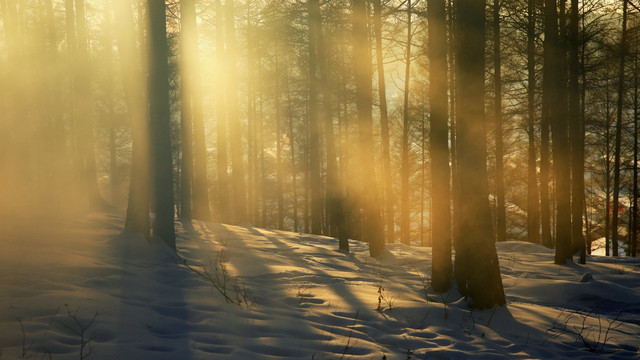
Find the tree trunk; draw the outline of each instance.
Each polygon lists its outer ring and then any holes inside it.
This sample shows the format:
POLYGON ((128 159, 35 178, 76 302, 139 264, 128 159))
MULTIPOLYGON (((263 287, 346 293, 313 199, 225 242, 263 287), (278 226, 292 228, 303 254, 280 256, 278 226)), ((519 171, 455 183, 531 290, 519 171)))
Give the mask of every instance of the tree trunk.
POLYGON ((459 202, 459 213, 460 221, 456 244, 455 276, 460 292, 472 299, 472 306, 479 308, 488 308, 506 303, 495 246, 490 212, 486 160, 486 126, 484 116, 484 91, 485 1, 469 0, 457 0, 455 4, 457 25, 456 38, 456 82, 457 106, 458 174, 462 180, 459 184, 460 198, 465 200, 459 202))
POLYGON ((132 148, 132 155, 129 193, 125 226, 125 232, 138 233, 142 234, 146 239, 150 239, 150 219, 149 215, 150 181, 149 173, 150 169, 149 117, 146 93, 142 86, 145 82, 145 77, 140 69, 141 61, 141 55, 136 46, 136 39, 130 35, 135 33, 133 14, 130 1, 126 0, 117 0, 116 5, 116 16, 119 20, 119 26, 115 28, 118 46, 123 83, 131 126, 132 148))
POLYGON ((153 234, 154 238, 160 239, 173 249, 176 248, 174 224, 173 173, 171 146, 171 138, 168 69, 168 52, 166 26, 166 11, 164 2, 148 0, 149 35, 149 102, 151 138, 151 152, 155 211, 156 215, 153 224, 153 234))
POLYGON ((619 256, 618 241, 618 224, 619 216, 618 212, 620 184, 620 172, 622 132, 622 118, 624 97, 625 93, 624 86, 624 77, 625 63, 627 52, 627 8, 628 0, 623 0, 622 36, 620 43, 620 55, 618 75, 616 130, 614 157, 614 173, 613 196, 613 210, 611 226, 612 230, 612 256, 619 256))
POLYGON ((432 184, 431 191, 431 235, 433 251, 432 268, 432 286, 436 292, 446 292, 451 286, 452 265, 451 258, 451 211, 449 153, 448 142, 447 109, 447 52, 446 45, 447 39, 445 17, 445 1, 441 0, 429 1, 427 5, 429 41, 428 45, 430 86, 429 91, 429 100, 431 113, 430 120, 430 148, 432 184))
POLYGON ((365 0, 352 0, 353 12, 353 60, 356 91, 356 103, 359 134, 358 140, 362 189, 360 199, 364 219, 362 239, 369 242, 370 256, 377 256, 381 254, 384 248, 384 236, 380 213, 378 194, 378 187, 376 183, 375 168, 373 162, 367 161, 374 152, 373 140, 372 99, 372 64, 369 43, 369 18, 365 0))
POLYGON ((572 231, 573 251, 579 251, 579 263, 584 264, 586 261, 586 246, 583 234, 583 226, 582 215, 584 204, 584 140, 583 121, 580 110, 579 67, 578 51, 579 47, 578 31, 579 27, 578 0, 571 0, 569 32, 569 107, 571 138, 571 154, 572 206, 572 231))
POLYGON ((322 189, 322 183, 320 167, 320 144, 318 92, 317 64, 318 58, 316 53, 317 41, 317 26, 312 26, 312 8, 317 5, 312 4, 315 0, 309 0, 307 4, 310 16, 309 33, 309 68, 308 121, 309 143, 309 164, 311 212, 311 234, 322 234, 322 212, 323 208, 322 189))
POLYGON ((528 0, 527 48, 527 58, 528 80, 527 92, 528 98, 528 121, 527 125, 528 137, 528 196, 527 225, 528 241, 536 244, 540 244, 540 218, 537 177, 535 138, 535 90, 536 86, 535 69, 535 29, 536 17, 535 0, 528 0))
POLYGON ((564 105, 561 99, 564 81, 564 74, 562 70, 561 58, 563 53, 559 39, 558 26, 558 18, 555 0, 545 0, 545 34, 544 51, 543 116, 548 124, 551 124, 553 165, 554 175, 557 186, 555 193, 555 198, 557 210, 555 264, 562 264, 566 262, 567 256, 571 256, 571 225, 570 194, 569 147, 566 118, 564 116, 564 105))
POLYGON ((378 81, 378 88, 380 111, 380 118, 382 150, 382 167, 384 182, 385 205, 386 211, 385 217, 386 227, 386 238, 387 242, 393 243, 395 239, 394 210, 393 204, 394 196, 392 182, 392 174, 390 158, 390 144, 388 112, 387 106, 384 61, 382 43, 382 18, 381 20, 382 7, 381 0, 373 0, 374 12, 373 16, 374 30, 374 34, 376 46, 376 58, 378 81))
POLYGON ((216 159, 217 169, 217 201, 218 217, 219 221, 226 223, 231 221, 232 217, 230 213, 229 201, 228 167, 227 144, 227 130, 225 76, 227 66, 224 48, 225 37, 224 30, 224 11, 220 0, 216 0, 216 65, 217 69, 216 74, 216 111, 217 155, 216 159))
POLYGON ((410 191, 409 186, 409 138, 410 130, 409 107, 410 74, 411 56, 412 26, 412 16, 411 0, 407 0, 407 40, 405 58, 404 98, 403 99, 403 122, 401 164, 401 240, 403 244, 410 245, 411 239, 410 205, 409 194, 410 191))
POLYGON ((229 127, 232 173, 231 175, 232 179, 233 207, 234 223, 240 224, 248 220, 247 213, 246 188, 242 148, 242 131, 239 113, 237 79, 235 20, 234 4, 235 0, 225 0, 225 9, 226 43, 227 46, 226 59, 228 81, 226 88, 227 112, 227 119, 229 127))
POLYGON ((496 168, 496 196, 497 200, 496 215, 496 241, 501 242, 506 241, 506 221, 505 198, 503 157, 504 157, 502 134, 502 89, 501 62, 500 7, 501 9, 500 0, 494 0, 493 13, 494 30, 493 35, 494 65, 494 128, 496 168))
POLYGON ((185 67, 181 69, 184 80, 182 91, 184 92, 182 101, 187 102, 181 106, 187 109, 187 121, 192 129, 190 133, 191 137, 190 149, 192 158, 192 199, 193 217, 200 220, 209 220, 211 215, 209 205, 209 186, 207 178, 207 160, 202 102, 202 92, 200 80, 200 64, 198 50, 198 38, 196 18, 195 0, 184 0, 180 2, 181 8, 181 23, 182 63, 185 67))

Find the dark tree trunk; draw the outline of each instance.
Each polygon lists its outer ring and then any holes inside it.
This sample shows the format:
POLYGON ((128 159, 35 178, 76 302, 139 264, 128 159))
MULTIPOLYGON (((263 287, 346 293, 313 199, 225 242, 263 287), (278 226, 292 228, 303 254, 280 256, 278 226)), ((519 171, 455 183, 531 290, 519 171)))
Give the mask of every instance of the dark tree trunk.
POLYGON ((536 15, 535 0, 528 0, 527 48, 528 88, 527 86, 528 104, 528 121, 527 125, 528 137, 528 193, 527 222, 528 238, 529 242, 537 244, 540 243, 540 216, 538 192, 536 163, 535 130, 535 91, 536 87, 535 68, 535 31, 536 15))
POLYGON ((431 114, 430 121, 430 149, 432 182, 431 195, 431 235, 433 251, 432 270, 432 286, 436 292, 445 292, 450 288, 452 271, 451 250, 451 216, 450 179, 447 115, 447 52, 446 45, 447 39, 445 17, 445 0, 440 0, 428 1, 428 23, 429 41, 428 45, 430 85, 429 93, 431 114))
POLYGON ((498 259, 495 247, 490 211, 486 159, 486 126, 484 116, 484 89, 485 1, 469 0, 457 0, 455 4, 456 10, 456 79, 457 111, 458 169, 460 198, 465 200, 459 202, 459 229, 456 236, 455 276, 460 292, 472 299, 474 308, 486 308, 505 304, 505 297, 501 279, 498 259))
POLYGON ((571 229, 569 148, 567 122, 564 113, 564 105, 561 98, 563 93, 564 77, 561 60, 563 54, 559 38, 556 0, 545 0, 545 34, 544 51, 543 116, 548 124, 551 124, 552 138, 553 169, 556 183, 555 200, 557 208, 556 239, 555 264, 562 264, 566 262, 567 256, 571 256, 571 229))
POLYGON ((571 0, 571 4, 568 42, 569 46, 569 102, 571 153, 572 207, 572 231, 573 251, 579 251, 579 263, 584 264, 586 261, 586 246, 583 231, 583 226, 582 215, 584 204, 584 140, 583 121, 580 110, 579 67, 578 51, 579 47, 578 31, 579 27, 578 0, 571 0))
POLYGON ((628 0, 623 0, 622 36, 620 43, 620 56, 618 74, 617 104, 616 123, 616 131, 614 155, 614 173, 613 196, 613 209, 611 226, 612 230, 612 256, 619 256, 618 241, 618 224, 619 216, 618 212, 619 200, 621 169, 620 171, 622 132, 622 116, 625 91, 624 86, 624 74, 627 51, 627 8, 628 0))
POLYGON ((506 219, 505 198, 504 175, 503 156, 504 158, 502 126, 502 88, 501 61, 500 8, 500 0, 494 0, 493 11, 493 24, 494 76, 494 136, 495 140, 496 192, 497 205, 496 210, 496 240, 500 242, 506 241, 506 219))
POLYGON ((153 234, 154 238, 160 239, 173 249, 176 248, 174 224, 173 172, 171 151, 169 90, 168 71, 168 52, 166 26, 166 10, 164 2, 152 1, 147 1, 149 21, 149 106, 151 129, 151 157, 152 163, 155 215, 153 226, 153 234))

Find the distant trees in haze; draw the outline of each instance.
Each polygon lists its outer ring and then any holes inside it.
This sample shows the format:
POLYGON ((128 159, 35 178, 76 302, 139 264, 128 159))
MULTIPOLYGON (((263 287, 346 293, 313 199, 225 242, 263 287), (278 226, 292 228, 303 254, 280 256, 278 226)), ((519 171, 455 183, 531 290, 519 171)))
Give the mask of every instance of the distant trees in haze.
POLYGON ((63 0, 41 3, 0 0, 1 66, 1 90, 0 171, 2 197, 26 203, 105 207, 107 198, 116 207, 127 207, 127 230, 151 237, 150 211, 155 214, 152 233, 174 246, 173 218, 211 220, 334 236, 340 239, 340 249, 348 250, 348 238, 368 241, 373 257, 382 253, 386 242, 433 246, 433 288, 445 292, 454 278, 461 290, 475 296, 474 274, 480 269, 492 278, 491 296, 477 301, 480 307, 504 302, 495 268, 475 261, 464 252, 471 248, 497 264, 492 241, 525 240, 557 248, 556 263, 571 259, 576 251, 585 262, 590 242, 604 236, 616 256, 618 240, 624 238, 629 254, 637 253, 637 56, 639 13, 633 2, 498 0, 483 2, 460 0, 371 0, 306 1, 220 0, 145 1, 63 0), (456 248, 456 265, 452 264, 452 248, 456 248))

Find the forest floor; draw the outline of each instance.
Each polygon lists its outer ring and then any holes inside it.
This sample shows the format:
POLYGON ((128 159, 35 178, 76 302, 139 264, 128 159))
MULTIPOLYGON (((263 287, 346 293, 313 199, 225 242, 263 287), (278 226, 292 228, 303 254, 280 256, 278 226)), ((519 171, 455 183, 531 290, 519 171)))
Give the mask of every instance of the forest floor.
POLYGON ((337 251, 337 240, 327 237, 194 221, 192 226, 176 221, 178 257, 161 243, 149 244, 139 237, 119 235, 123 222, 121 215, 100 212, 76 219, 3 216, 0 221, 0 359, 385 359, 602 359, 640 358, 640 259, 589 256, 586 264, 553 265, 553 250, 523 242, 497 243, 507 305, 488 310, 471 309, 455 288, 442 296, 428 288, 432 249, 389 244, 380 259, 369 258, 367 244, 350 240, 351 254, 337 251))

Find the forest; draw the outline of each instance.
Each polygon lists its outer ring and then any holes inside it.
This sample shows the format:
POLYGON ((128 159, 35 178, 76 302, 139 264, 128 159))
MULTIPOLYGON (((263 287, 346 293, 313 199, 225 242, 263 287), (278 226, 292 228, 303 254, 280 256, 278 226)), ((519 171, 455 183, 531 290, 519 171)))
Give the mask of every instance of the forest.
MULTIPOLYGON (((405 337, 424 337, 410 332, 402 317, 428 327, 417 309, 438 312, 438 329, 453 329, 447 318, 460 315, 457 324, 470 336, 486 333, 491 344, 442 354, 454 358, 467 358, 474 351, 514 358, 551 358, 540 345, 533 352, 505 350, 498 335, 520 344, 491 325, 496 310, 499 325, 529 339, 525 324, 540 332, 531 339, 574 337, 587 351, 637 357, 640 343, 627 335, 615 345, 608 332, 618 329, 625 335, 640 331, 638 233, 640 0, 0 0, 0 232, 6 247, 0 270, 0 303, 9 308, 36 288, 48 297, 62 296, 46 285, 23 290, 20 279, 44 278, 64 288, 75 282, 74 269, 93 275, 76 285, 85 292, 98 291, 101 306, 111 307, 103 295, 121 287, 127 314, 147 307, 136 301, 145 296, 167 297, 155 312, 183 320, 181 336, 168 349, 161 346, 163 334, 140 340, 135 351, 104 334, 89 338, 86 331, 99 325, 101 308, 82 319, 78 294, 63 297, 41 316, 42 299, 19 311, 22 358, 67 358, 79 350, 81 358, 207 358, 213 353, 226 358, 381 358, 385 353, 425 359, 435 344, 416 341, 391 346, 375 336, 360 347, 350 344, 359 320, 371 332, 382 313, 389 328, 402 327, 405 337), (191 348, 192 314, 197 311, 188 291, 223 302, 205 312, 216 315, 227 304, 238 305, 230 314, 247 322, 269 317, 269 307, 279 310, 276 328, 295 317, 272 303, 295 283, 297 304, 319 324, 341 324, 341 331, 322 329, 341 345, 330 351, 299 345, 308 352, 258 341, 254 348, 231 345, 223 352, 191 348), (356 295, 358 284, 368 284, 376 310, 356 295), (340 302, 349 308, 312 313, 315 305, 340 302), (550 288, 517 279, 518 274, 555 284, 550 288), (508 304, 528 301, 545 309, 529 310, 508 304), (272 287, 262 289, 259 276, 274 276, 272 287), (594 288, 564 293, 583 282, 594 288), (320 281, 291 275, 314 272, 320 281), (70 333, 81 340, 56 343, 70 333), (142 278, 132 281, 120 272, 132 272, 142 278), (477 312, 487 325, 475 327, 477 312), (50 265, 61 271, 49 279, 50 265), (344 279, 338 289, 331 279, 344 279), (358 272, 370 274, 358 281, 358 272)), ((20 352, 16 316, 0 311, 0 357, 20 352)), ((558 345, 557 358, 576 355, 558 345)), ((434 329, 434 339, 450 336, 434 329)), ((464 342, 457 334, 449 342, 464 342)))

